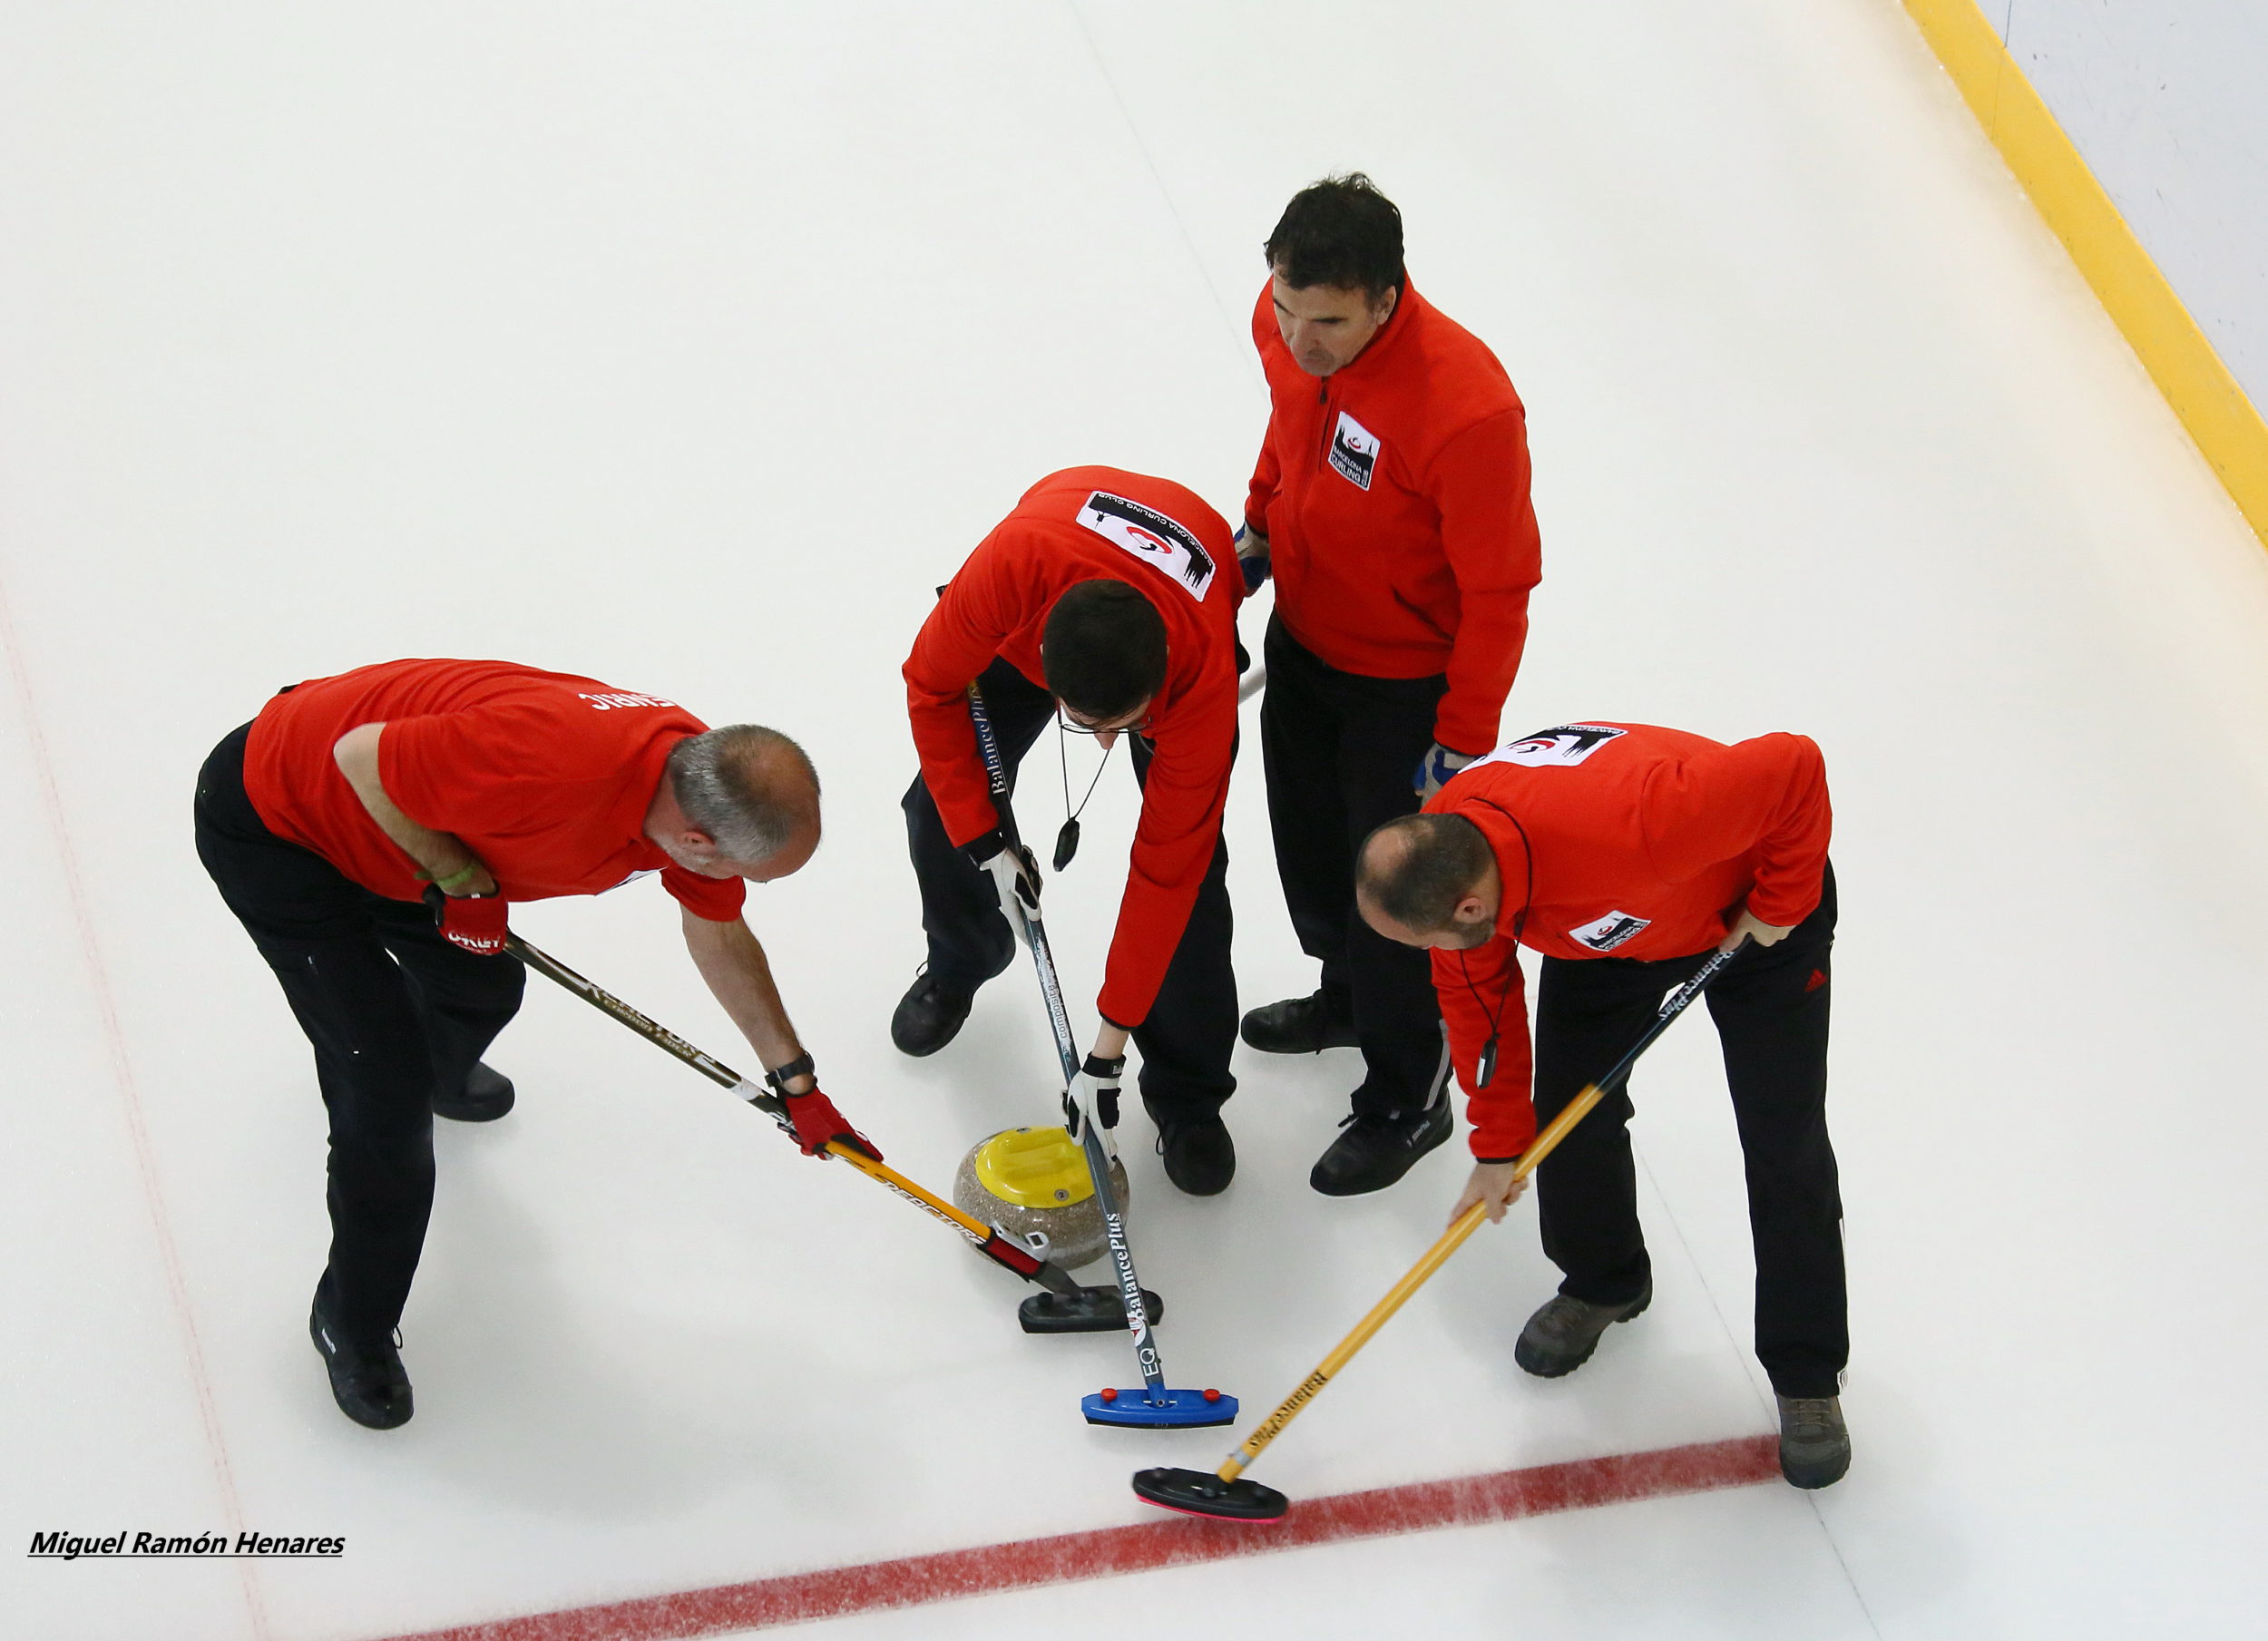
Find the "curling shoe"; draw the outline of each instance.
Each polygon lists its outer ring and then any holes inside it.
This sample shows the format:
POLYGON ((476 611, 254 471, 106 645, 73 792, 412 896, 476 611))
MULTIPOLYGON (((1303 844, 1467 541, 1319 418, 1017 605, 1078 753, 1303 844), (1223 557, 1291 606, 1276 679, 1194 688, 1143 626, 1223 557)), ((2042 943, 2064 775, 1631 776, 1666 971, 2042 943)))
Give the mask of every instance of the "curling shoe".
POLYGON ((393 1338, 371 1351, 359 1350, 346 1340, 330 1318, 326 1298, 328 1276, 318 1288, 310 1316, 310 1335, 326 1364, 335 1402, 347 1417, 366 1427, 377 1430, 394 1429, 409 1421, 414 1411, 411 1387, 393 1338))
POLYGON ((1648 1308, 1651 1297, 1651 1279, 1635 1299, 1621 1304, 1598 1304, 1564 1294, 1555 1295, 1530 1317, 1516 1343, 1514 1355, 1519 1367, 1537 1377, 1556 1378, 1572 1372, 1590 1358, 1606 1329, 1615 1323, 1630 1321, 1648 1308))
POLYGON ((1233 1140, 1222 1119, 1217 1114, 1189 1120, 1160 1120, 1158 1147, 1168 1178, 1182 1193, 1198 1197, 1218 1195, 1234 1178, 1237 1159, 1233 1140))
POLYGON ((477 1061, 457 1094, 435 1098, 432 1106, 434 1115, 460 1122, 487 1122, 502 1118, 513 1109, 516 1089, 510 1079, 477 1061))
POLYGON ((1245 1043, 1259 1051, 1282 1054, 1312 1054, 1326 1048, 1357 1046, 1352 1019, 1334 1015, 1324 990, 1305 997, 1288 999, 1248 1011, 1243 1017, 1239 1032, 1245 1043))
POLYGON ((947 1045, 958 1032, 971 1011, 973 994, 948 987, 924 967, 897 1005, 891 1021, 891 1038, 897 1050, 911 1057, 927 1057, 947 1045))
POLYGON ((1843 1478, 1851 1461, 1851 1444, 1837 1397, 1798 1398, 1775 1396, 1781 1421, 1779 1457, 1783 1476, 1793 1487, 1808 1490, 1823 1489, 1843 1478))
POLYGON ((1438 1091, 1432 1105, 1413 1112, 1360 1113, 1341 1122, 1342 1133, 1312 1168, 1311 1188, 1325 1196, 1348 1197, 1379 1191, 1399 1181, 1420 1157, 1442 1144, 1454 1129, 1451 1102, 1438 1091))

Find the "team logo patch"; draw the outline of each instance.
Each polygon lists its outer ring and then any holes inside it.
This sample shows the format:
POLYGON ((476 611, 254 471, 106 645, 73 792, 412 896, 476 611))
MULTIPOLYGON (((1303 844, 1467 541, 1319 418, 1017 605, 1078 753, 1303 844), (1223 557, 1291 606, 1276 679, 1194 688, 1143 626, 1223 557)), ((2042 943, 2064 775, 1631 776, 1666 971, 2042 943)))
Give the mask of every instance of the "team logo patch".
POLYGON ((1579 765, 1628 731, 1603 726, 1576 724, 1553 727, 1510 743, 1477 762, 1481 764, 1503 763, 1530 767, 1569 767, 1579 765))
POLYGON ((1077 514, 1078 523, 1163 572, 1201 603, 1217 572, 1214 560, 1191 531, 1166 515, 1129 499, 1098 491, 1090 494, 1077 514))
POLYGON ((1648 927, 1651 921, 1618 911, 1612 911, 1596 921, 1568 931, 1569 938, 1596 952, 1607 953, 1648 927))
POLYGON ((1371 487, 1372 478, 1381 449, 1381 440, 1344 411, 1339 415, 1328 454, 1329 464, 1336 472, 1366 493, 1371 487))

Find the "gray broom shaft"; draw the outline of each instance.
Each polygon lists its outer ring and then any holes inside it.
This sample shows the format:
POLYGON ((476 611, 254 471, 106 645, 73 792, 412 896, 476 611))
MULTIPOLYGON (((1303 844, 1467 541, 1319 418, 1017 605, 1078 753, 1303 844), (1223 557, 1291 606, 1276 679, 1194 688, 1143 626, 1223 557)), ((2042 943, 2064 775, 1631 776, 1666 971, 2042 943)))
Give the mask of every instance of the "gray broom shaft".
MULTIPOLYGON (((1156 1398, 1165 1392, 1163 1372, 1124 1226, 1123 1210, 1110 1179, 1109 1157, 1091 1111, 1078 1104, 1080 1139, 1106 1229, 1113 1272, 1146 1387, 1156 1398)), ((1044 928, 1038 916, 1017 906, 1016 914, 1027 934, 1066 1081, 1067 1099, 1079 1073, 1080 1062, 1044 928)), ((968 689, 970 711, 1004 840, 1012 847, 1021 847, 1002 759, 978 685, 973 680, 968 689)))

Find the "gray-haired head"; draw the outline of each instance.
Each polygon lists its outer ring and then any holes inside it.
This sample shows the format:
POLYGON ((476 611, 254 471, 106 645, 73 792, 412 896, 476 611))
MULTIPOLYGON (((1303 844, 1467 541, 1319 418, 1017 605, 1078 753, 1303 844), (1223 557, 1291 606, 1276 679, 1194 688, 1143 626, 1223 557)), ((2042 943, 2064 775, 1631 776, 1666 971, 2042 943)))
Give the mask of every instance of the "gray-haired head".
POLYGON ((757 725, 731 725, 685 737, 672 748, 666 763, 670 791, 689 825, 708 835, 724 858, 751 865, 764 862, 807 829, 816 831, 819 818, 819 780, 809 757, 795 740, 775 730, 757 725))

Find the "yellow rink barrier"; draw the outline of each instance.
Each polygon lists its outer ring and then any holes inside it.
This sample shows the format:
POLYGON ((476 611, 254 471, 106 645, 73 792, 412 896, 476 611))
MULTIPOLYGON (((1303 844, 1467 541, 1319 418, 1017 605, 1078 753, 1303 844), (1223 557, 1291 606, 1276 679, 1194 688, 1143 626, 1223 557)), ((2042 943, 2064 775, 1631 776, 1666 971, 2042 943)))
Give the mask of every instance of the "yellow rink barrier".
POLYGON ((1901 0, 2048 227, 2057 235, 2252 528, 2268 546, 2268 427, 1973 0, 1901 0))

